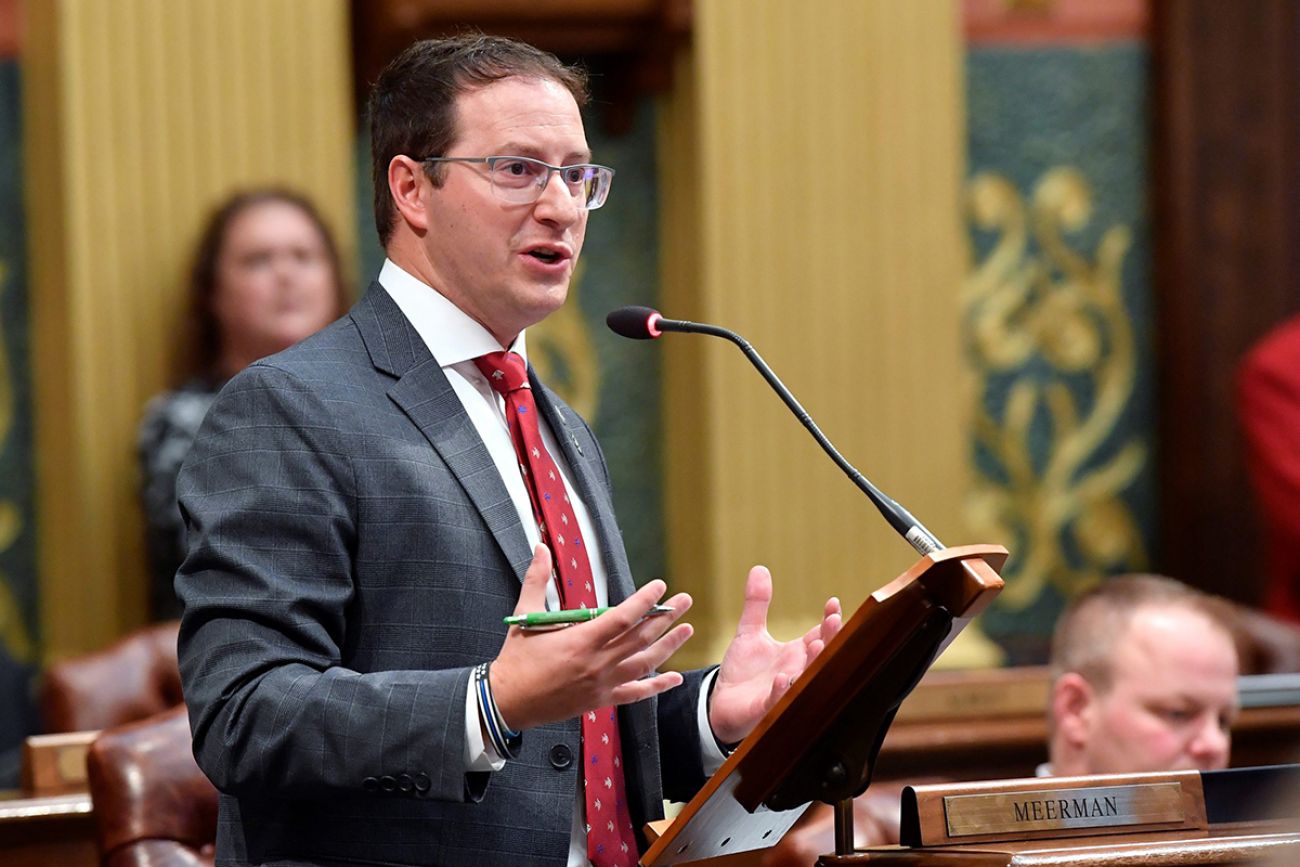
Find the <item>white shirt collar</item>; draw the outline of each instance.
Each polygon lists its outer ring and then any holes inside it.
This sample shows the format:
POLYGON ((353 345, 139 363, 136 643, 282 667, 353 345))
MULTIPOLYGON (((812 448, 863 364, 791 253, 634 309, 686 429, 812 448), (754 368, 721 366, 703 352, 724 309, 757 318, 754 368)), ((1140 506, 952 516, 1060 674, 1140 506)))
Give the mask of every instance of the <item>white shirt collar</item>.
MULTIPOLYGON (((441 366, 446 368, 502 349, 495 337, 482 325, 473 319, 443 295, 387 258, 377 279, 410 322, 441 366)), ((527 360, 525 333, 521 332, 510 349, 527 360)))

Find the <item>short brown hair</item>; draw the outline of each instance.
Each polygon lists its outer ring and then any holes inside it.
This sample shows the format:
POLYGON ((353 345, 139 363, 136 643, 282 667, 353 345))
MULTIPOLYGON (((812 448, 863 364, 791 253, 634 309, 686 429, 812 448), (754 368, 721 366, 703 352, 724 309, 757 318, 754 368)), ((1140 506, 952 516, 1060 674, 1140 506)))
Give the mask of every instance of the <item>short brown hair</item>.
POLYGON ((1102 693, 1110 688, 1113 675, 1111 663, 1115 645, 1124 635, 1135 613, 1140 609, 1152 607, 1175 607, 1196 612, 1224 631, 1241 650, 1235 612, 1227 602, 1168 577, 1150 574, 1127 574, 1110 579, 1075 598, 1062 614, 1053 633, 1050 662, 1051 675, 1053 682, 1069 671, 1080 674, 1102 693))
MULTIPOLYGON (((581 108, 588 101, 587 76, 581 69, 566 65, 552 54, 516 40, 472 33, 452 37, 420 41, 403 51, 382 71, 373 86, 368 103, 375 221, 381 245, 388 245, 396 215, 388 187, 387 170, 394 156, 407 155, 416 158, 442 156, 457 137, 455 103, 460 94, 515 76, 555 81, 567 88, 581 108)), ((440 175, 430 172, 429 176, 436 184, 440 175)))

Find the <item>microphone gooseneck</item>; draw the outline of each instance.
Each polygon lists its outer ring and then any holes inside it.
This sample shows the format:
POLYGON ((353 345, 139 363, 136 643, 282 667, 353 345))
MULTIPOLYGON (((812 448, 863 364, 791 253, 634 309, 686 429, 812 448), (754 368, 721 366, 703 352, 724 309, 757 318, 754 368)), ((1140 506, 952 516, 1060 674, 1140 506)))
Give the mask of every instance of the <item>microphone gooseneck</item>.
POLYGON ((900 504, 884 493, 843 457, 824 434, 797 400, 747 340, 734 331, 711 324, 667 319, 651 308, 640 306, 626 306, 613 311, 607 315, 607 324, 616 334, 633 339, 654 339, 668 332, 698 333, 727 339, 738 347, 823 449, 858 488, 863 491, 890 524, 918 553, 925 555, 945 547, 939 540, 900 504))

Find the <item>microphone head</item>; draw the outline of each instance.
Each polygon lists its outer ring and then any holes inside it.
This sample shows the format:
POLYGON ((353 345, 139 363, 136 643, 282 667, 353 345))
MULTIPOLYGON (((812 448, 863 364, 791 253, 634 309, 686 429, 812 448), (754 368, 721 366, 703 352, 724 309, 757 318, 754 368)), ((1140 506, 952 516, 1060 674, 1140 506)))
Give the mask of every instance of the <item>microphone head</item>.
POLYGON ((658 326, 663 317, 656 311, 646 306, 624 306, 608 313, 606 323, 611 330, 623 337, 634 339, 652 339, 660 337, 663 332, 658 326))

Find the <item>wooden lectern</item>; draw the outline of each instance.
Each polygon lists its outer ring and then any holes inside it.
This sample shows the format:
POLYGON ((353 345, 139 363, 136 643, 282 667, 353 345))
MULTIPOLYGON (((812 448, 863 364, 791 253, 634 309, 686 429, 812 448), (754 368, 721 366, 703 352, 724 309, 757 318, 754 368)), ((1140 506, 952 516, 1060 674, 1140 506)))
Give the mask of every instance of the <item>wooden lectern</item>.
POLYGON ((851 800, 869 786, 877 753, 899 706, 935 659, 965 625, 988 605, 1004 584, 998 574, 1008 554, 1002 546, 978 545, 940 549, 928 554, 892 582, 869 596, 812 664, 642 857, 644 867, 662 867, 774 846, 813 800, 837 805, 837 852, 853 852, 851 800))

